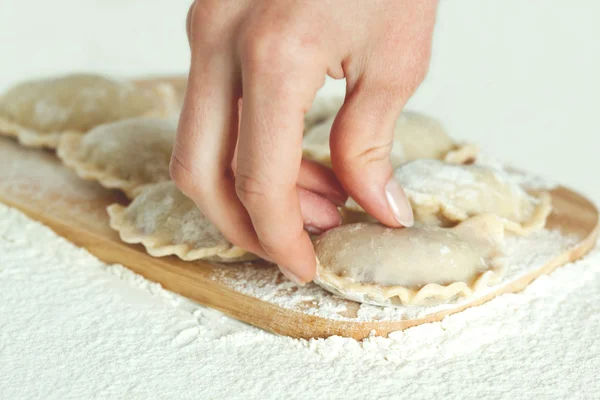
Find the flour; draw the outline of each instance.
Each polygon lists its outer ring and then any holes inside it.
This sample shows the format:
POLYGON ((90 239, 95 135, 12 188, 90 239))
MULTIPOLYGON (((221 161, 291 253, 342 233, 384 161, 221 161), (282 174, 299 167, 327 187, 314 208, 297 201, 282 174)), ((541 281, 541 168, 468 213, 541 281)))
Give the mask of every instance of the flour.
MULTIPOLYGON (((167 291, 119 265, 107 265, 12 208, 0 205, 0 344, 0 398, 148 398, 219 398, 228 397, 271 398, 386 398, 403 391, 420 400, 433 397, 430 387, 441 393, 461 393, 461 398, 499 398, 492 393, 505 393, 513 387, 535 387, 540 398, 591 398, 599 389, 597 380, 588 380, 600 367, 597 343, 600 338, 600 309, 597 299, 600 282, 600 245, 585 259, 558 269, 551 275, 537 279, 521 293, 502 295, 483 305, 447 317, 441 321, 390 334, 389 338, 371 337, 361 341, 338 337, 313 340, 299 340, 273 335, 227 317, 167 291), (552 384, 537 386, 540 369, 552 384), (570 386, 578 381, 576 396, 570 386)), ((530 244, 548 240, 546 249, 535 255, 523 245, 518 250, 523 263, 541 262, 559 234, 547 231, 532 239, 530 244)))
POLYGON ((395 170, 394 175, 404 188, 408 188, 412 191, 424 193, 437 193, 441 191, 448 192, 453 190, 458 187, 470 186, 481 187, 485 187, 485 182, 480 181, 477 169, 460 165, 448 164, 437 160, 420 159, 405 164, 399 167, 395 170))
MULTIPOLYGON (((567 381, 600 369, 597 347, 588 345, 598 339, 600 307, 594 297, 600 284, 600 246, 584 260, 559 269, 551 275, 539 278, 521 293, 502 295, 479 307, 475 307, 433 323, 390 334, 389 338, 371 337, 362 341, 338 337, 313 340, 297 340, 273 335, 227 317, 167 291, 119 265, 107 265, 13 209, 0 205, 0 322, 0 353, 0 395, 4 398, 158 397, 213 398, 244 396, 248 398, 279 398, 285 393, 288 398, 378 398, 409 390, 415 399, 432 397, 425 384, 443 391, 461 390, 463 398, 489 392, 491 386, 505 391, 519 383, 533 385, 536 380, 527 372, 512 376, 508 371, 500 375, 494 368, 507 362, 528 363, 528 371, 545 369, 547 377, 558 374, 567 381), (465 373, 474 381, 465 387, 465 373), (545 366, 560 366, 558 373, 545 366), (583 355, 574 359, 573 352, 583 355)), ((511 252, 524 263, 543 262, 560 236, 557 232, 541 232, 525 246, 511 244, 511 252), (532 244, 539 245, 546 242, 539 254, 531 254, 532 244)), ((360 319, 395 318, 394 310, 360 306, 360 319)), ((314 288, 304 295, 308 301, 321 301, 321 308, 332 312, 339 306, 331 295, 310 296, 314 288)), ((571 394, 568 386, 539 387, 538 393, 571 394)), ((597 380, 580 387, 582 396, 598 392, 597 380)), ((291 284, 286 285, 295 296, 303 292, 291 284)), ((270 291, 259 289, 264 297, 270 291)))
POLYGON ((491 167, 499 170, 503 170, 510 178, 510 180, 515 182, 526 189, 531 190, 550 190, 560 185, 557 182, 544 176, 541 176, 537 174, 512 169, 500 161, 486 154, 480 153, 477 157, 475 164, 491 167))
POLYGON ((500 215, 519 222, 525 221, 532 214, 534 205, 538 203, 536 199, 526 193, 524 189, 507 174, 504 169, 482 164, 464 165, 449 164, 437 160, 419 159, 403 165, 395 169, 394 175, 403 188, 413 204, 420 205, 429 209, 434 206, 441 207, 442 211, 451 215, 450 210, 458 210, 471 213, 475 210, 483 211, 486 207, 494 209, 500 215))

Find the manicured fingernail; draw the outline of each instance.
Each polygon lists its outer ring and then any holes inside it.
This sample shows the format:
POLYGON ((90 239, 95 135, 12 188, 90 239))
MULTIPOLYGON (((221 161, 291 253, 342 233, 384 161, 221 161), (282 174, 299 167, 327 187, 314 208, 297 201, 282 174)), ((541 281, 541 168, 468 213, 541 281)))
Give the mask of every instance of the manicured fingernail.
POLYGON ((293 273, 284 267, 279 265, 278 266, 280 271, 286 278, 300 286, 304 286, 306 282, 304 282, 293 273))
POLYGON ((314 235, 319 235, 324 232, 323 229, 310 225, 304 225, 304 228, 309 234, 314 235))
POLYGON ((411 205, 403 189, 393 176, 392 176, 386 185, 385 190, 385 195, 389 205, 397 221, 405 227, 411 227, 414 223, 414 217, 411 205))

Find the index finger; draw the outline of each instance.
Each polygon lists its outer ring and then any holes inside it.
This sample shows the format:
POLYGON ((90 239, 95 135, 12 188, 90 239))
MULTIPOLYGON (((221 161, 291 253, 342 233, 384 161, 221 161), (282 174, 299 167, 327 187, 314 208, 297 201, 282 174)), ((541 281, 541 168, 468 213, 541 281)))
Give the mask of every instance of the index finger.
POLYGON ((304 114, 320 85, 318 81, 291 73, 286 76, 262 71, 244 69, 243 79, 243 96, 244 102, 238 146, 236 185, 238 196, 248 211, 261 245, 270 258, 276 262, 287 277, 299 283, 311 281, 314 276, 316 265, 314 250, 310 239, 304 228, 297 186, 302 154, 302 139, 304 114))

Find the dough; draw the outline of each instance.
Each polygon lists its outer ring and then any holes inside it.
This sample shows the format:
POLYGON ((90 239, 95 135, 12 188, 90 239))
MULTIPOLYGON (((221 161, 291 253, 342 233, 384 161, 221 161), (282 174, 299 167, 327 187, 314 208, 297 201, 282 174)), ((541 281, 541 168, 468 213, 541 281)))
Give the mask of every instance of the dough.
MULTIPOLYGON (((450 226, 476 215, 490 213, 503 217, 506 229, 516 234, 525 234, 544 228, 547 217, 551 211, 551 198, 548 192, 542 192, 534 196, 529 194, 515 182, 502 170, 487 166, 475 164, 467 165, 458 165, 436 160, 422 160, 413 161, 396 168, 394 174, 404 190, 412 206, 416 221, 434 225, 450 226)), ((345 208, 351 211, 363 211, 354 200, 349 200, 345 208)))
POLYGON ((101 124, 138 116, 147 116, 166 117, 177 110, 174 91, 170 84, 158 84, 149 88, 141 88, 130 82, 113 80, 99 75, 83 74, 75 74, 61 77, 26 82, 13 87, 0 97, 0 133, 17 137, 22 144, 27 146, 56 148, 59 138, 64 133, 83 134, 92 128, 101 124))
POLYGON ((176 122, 147 117, 139 117, 101 125, 94 128, 84 135, 69 133, 63 135, 57 149, 57 154, 66 165, 74 169, 78 175, 85 179, 95 180, 107 188, 122 190, 132 199, 144 185, 161 182, 169 179, 169 164, 176 133, 176 122))
POLYGON ((343 297, 360 302, 386 306, 415 305, 431 305, 445 302, 458 297, 465 297, 500 281, 505 269, 505 261, 502 248, 504 244, 504 223, 496 216, 489 214, 474 217, 453 228, 445 228, 424 225, 397 229, 385 227, 379 224, 359 223, 339 226, 321 235, 314 244, 317 257, 317 276, 314 282, 343 297))
MULTIPOLYGON (((463 163, 474 159, 478 151, 474 145, 459 145, 453 142, 439 122, 432 118, 417 112, 404 111, 398 119, 395 127, 393 148, 390 157, 393 167, 412 160, 424 158, 441 159, 455 163, 463 163)), ((303 145, 303 153, 304 157, 329 166, 331 165, 329 142, 330 132, 336 115, 333 115, 309 129, 304 136, 303 145)))
POLYGON ((110 227, 119 232, 121 239, 128 243, 142 243, 150 255, 157 257, 175 255, 186 261, 202 259, 208 259, 229 262, 256 259, 254 255, 230 243, 202 213, 193 202, 177 189, 173 181, 169 181, 147 186, 127 207, 117 204, 110 205, 107 209, 110 217, 110 227))

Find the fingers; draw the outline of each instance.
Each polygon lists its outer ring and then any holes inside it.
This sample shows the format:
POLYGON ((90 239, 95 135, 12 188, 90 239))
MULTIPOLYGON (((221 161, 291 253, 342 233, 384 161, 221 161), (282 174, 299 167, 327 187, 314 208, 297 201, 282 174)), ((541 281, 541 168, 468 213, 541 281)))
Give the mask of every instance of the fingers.
POLYGON ((235 70, 235 63, 225 54, 208 54, 195 48, 192 39, 192 60, 185 99, 179 122, 177 135, 171 161, 171 176, 181 190, 196 203, 210 221, 233 243, 265 258, 267 257, 258 240, 247 212, 237 197, 230 165, 237 139, 238 121, 237 100, 240 96, 239 71, 235 70))
POLYGON ((191 45, 191 19, 193 14, 193 10, 195 6, 195 1, 193 1, 188 11, 186 19, 186 32, 189 44, 190 43, 191 45))
MULTIPOLYGON (((347 199, 347 195, 332 170, 313 161, 303 159, 301 163, 299 175, 297 181, 298 192, 304 224, 305 230, 311 234, 317 234, 341 224, 341 217, 336 206, 340 206, 344 205, 347 199)), ((232 167, 235 176, 237 172, 237 157, 238 147, 236 146, 232 163, 232 167)), ((240 113, 240 118, 243 108, 243 103, 240 99, 238 106, 240 113)))
POLYGON ((333 203, 321 196, 303 188, 297 188, 304 224, 304 229, 310 234, 316 235, 341 224, 342 220, 337 208, 333 203))
POLYGON ((401 187, 394 178, 389 156, 393 145, 393 132, 397 118, 408 99, 423 80, 428 68, 431 43, 431 35, 435 18, 436 0, 424 2, 394 2, 394 6, 399 8, 398 21, 394 21, 394 26, 404 28, 385 31, 384 40, 377 40, 358 50, 361 56, 349 59, 345 66, 347 85, 346 100, 333 125, 330 140, 332 166, 343 187, 364 209, 384 224, 391 226, 411 226, 414 221, 411 207, 401 187))
MULTIPOLYGON (((316 264, 313 246, 305 230, 299 194, 296 185, 300 170, 304 111, 308 108, 322 82, 323 70, 310 76, 309 68, 301 68, 286 48, 278 47, 273 48, 263 42, 262 48, 256 48, 242 59, 243 73, 243 107, 239 140, 236 181, 237 194, 247 210, 263 248, 272 260, 277 263, 284 274, 296 282, 308 282, 314 277, 316 264)), ((310 197, 304 206, 307 213, 311 212, 316 200, 316 195, 303 191, 303 199, 310 197)))
POLYGON ((400 96, 384 87, 370 87, 366 84, 357 84, 349 94, 333 125, 330 139, 332 166, 344 188, 367 212, 386 225, 396 227, 413 225, 413 213, 407 198, 399 184, 395 181, 389 157, 393 143, 393 132, 397 118, 404 104, 400 96))
MULTIPOLYGON (((308 160, 302 160, 299 176, 297 182, 297 188, 304 225, 304 229, 310 234, 319 234, 327 230, 340 225, 342 221, 341 216, 336 206, 342 206, 348 198, 331 169, 308 160)), ((237 146, 232 164, 232 168, 235 176, 237 173, 237 146)))
POLYGON ((298 186, 320 195, 324 197, 337 206, 344 206, 348 196, 331 169, 316 162, 302 159, 298 180, 298 186))
MULTIPOLYGON (((302 159, 298 178, 297 182, 297 186, 320 195, 324 197, 337 206, 344 206, 348 196, 331 169, 314 161, 302 159)), ((237 145, 232 162, 232 168, 235 174, 237 167, 237 145)), ((243 102, 241 99, 238 101, 239 117, 240 119, 243 108, 243 102)))

